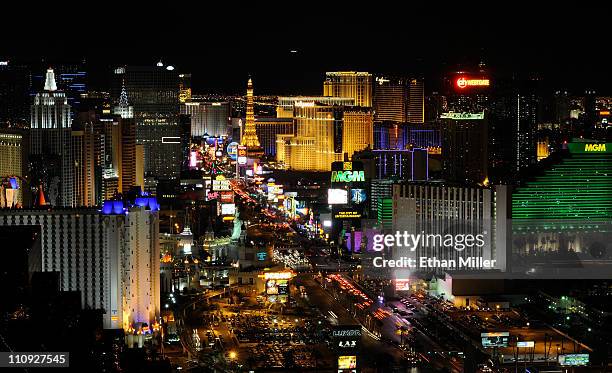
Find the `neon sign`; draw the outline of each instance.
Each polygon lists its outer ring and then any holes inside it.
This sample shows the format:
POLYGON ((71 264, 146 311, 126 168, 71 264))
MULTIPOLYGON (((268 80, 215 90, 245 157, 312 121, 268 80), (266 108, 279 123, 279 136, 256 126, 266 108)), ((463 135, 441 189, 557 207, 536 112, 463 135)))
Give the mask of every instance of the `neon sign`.
POLYGON ((267 272, 263 274, 263 278, 266 280, 274 279, 275 280, 285 280, 290 279, 294 276, 292 272, 267 272))
POLYGON ((448 112, 440 114, 440 119, 466 120, 480 120, 484 119, 484 112, 477 113, 457 112, 448 112))
POLYGON ((487 86, 491 85, 489 79, 466 79, 465 77, 461 77, 456 80, 456 84, 458 88, 463 89, 467 87, 474 86, 487 86))
POLYGON ((365 182, 365 176, 364 171, 332 171, 331 182, 365 182))
POLYGON ((606 144, 602 143, 603 144, 585 144, 584 151, 587 152, 606 152, 606 144))

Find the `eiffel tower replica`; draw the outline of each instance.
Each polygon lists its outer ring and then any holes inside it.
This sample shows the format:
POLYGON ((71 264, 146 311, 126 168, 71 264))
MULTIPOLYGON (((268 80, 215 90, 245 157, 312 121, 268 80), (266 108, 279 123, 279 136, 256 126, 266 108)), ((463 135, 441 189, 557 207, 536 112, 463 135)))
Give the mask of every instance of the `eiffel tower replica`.
POLYGON ((264 151, 260 144, 256 131, 254 108, 253 85, 252 80, 250 77, 247 84, 246 109, 246 121, 243 132, 241 136, 241 145, 247 146, 247 154, 249 158, 258 159, 264 155, 264 151))

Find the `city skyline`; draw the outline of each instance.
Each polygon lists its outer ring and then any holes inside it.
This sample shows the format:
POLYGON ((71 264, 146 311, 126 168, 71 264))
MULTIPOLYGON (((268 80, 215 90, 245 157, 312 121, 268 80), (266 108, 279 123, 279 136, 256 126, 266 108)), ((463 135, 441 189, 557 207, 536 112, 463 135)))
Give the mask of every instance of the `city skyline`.
POLYGON ((578 373, 612 372, 612 73, 607 56, 609 13, 602 7, 541 7, 519 4, 406 4, 406 10, 381 4, 260 2, 194 5, 186 2, 97 4, 83 13, 83 4, 49 3, 16 13, 21 24, 0 23, 0 244, 6 249, 0 265, 0 368, 60 367, 66 371, 98 373, 281 373, 532 373, 572 371, 578 373))

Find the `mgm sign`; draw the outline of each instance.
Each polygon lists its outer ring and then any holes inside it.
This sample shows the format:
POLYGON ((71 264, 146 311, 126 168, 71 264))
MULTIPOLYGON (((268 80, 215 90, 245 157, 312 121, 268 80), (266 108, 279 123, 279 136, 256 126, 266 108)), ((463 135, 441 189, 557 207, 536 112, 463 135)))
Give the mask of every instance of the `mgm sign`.
POLYGON ((365 182, 365 174, 363 170, 363 165, 359 163, 353 162, 334 162, 333 166, 333 170, 331 176, 331 183, 336 183, 365 182), (343 164, 340 170, 339 164, 343 164), (359 170, 354 168, 362 168, 359 170))

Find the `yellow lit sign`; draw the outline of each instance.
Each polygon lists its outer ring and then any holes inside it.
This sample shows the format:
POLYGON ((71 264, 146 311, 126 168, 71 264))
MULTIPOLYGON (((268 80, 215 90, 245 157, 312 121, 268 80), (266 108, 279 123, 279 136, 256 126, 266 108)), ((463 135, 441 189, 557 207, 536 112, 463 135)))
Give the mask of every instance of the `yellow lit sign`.
POLYGON ((338 211, 334 216, 335 219, 357 219, 361 218, 361 214, 357 211, 338 211))
POLYGON ((263 278, 266 280, 273 279, 283 279, 285 280, 290 279, 294 276, 292 272, 267 272, 263 274, 263 278))
POLYGON ((603 144, 585 144, 584 152, 606 152, 606 144, 602 143, 603 144))
POLYGON ((441 147, 433 146, 431 146, 427 148, 428 153, 434 155, 439 155, 443 152, 442 151, 441 147))
POLYGON ((353 369, 357 368, 357 357, 355 356, 339 356, 338 359, 338 369, 353 369))

